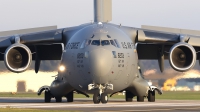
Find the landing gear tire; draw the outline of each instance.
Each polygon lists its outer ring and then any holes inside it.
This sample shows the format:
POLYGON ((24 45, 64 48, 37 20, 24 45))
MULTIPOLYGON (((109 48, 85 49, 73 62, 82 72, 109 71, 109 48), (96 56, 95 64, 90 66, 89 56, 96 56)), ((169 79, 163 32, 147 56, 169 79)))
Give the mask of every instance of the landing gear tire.
POLYGON ((62 102, 62 97, 55 97, 57 103, 58 102, 62 102))
POLYGON ((49 91, 45 91, 45 93, 44 97, 45 95, 44 99, 46 103, 52 102, 51 101, 51 93, 49 91))
POLYGON ((148 94, 148 101, 151 102, 155 102, 155 91, 149 91, 148 94))
POLYGON ((95 93, 93 96, 93 100, 94 104, 99 104, 100 102, 100 94, 99 93, 95 93))
POLYGON ((102 93, 101 96, 101 102, 105 104, 106 103, 108 102, 108 95, 104 93, 102 93))
POLYGON ((73 91, 69 93, 66 95, 66 97, 68 102, 73 102, 73 97, 74 99, 73 95, 73 91))
POLYGON ((126 98, 126 102, 132 102, 133 100, 134 95, 130 92, 128 91, 126 91, 125 98, 126 98))
POLYGON ((144 102, 144 96, 137 96, 137 102, 144 102))

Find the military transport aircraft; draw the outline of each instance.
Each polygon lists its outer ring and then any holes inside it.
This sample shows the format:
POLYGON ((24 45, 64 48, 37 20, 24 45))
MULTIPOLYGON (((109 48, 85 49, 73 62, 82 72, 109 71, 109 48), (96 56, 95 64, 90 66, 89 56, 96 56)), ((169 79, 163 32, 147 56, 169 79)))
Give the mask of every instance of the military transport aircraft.
POLYGON ((164 32, 124 26, 109 23, 112 19, 112 0, 94 0, 94 22, 89 23, 78 26, 67 28, 37 32, 16 34, 9 36, 4 36, 0 38, 0 53, 1 51, 0 59, 4 61, 7 68, 11 71, 17 73, 23 72, 28 69, 32 61, 35 60, 35 72, 39 72, 40 62, 43 60, 61 60, 57 76, 50 86, 42 86, 38 91, 38 96, 45 90, 45 102, 50 102, 51 98, 55 98, 57 102, 62 102, 62 97, 66 97, 68 102, 73 102, 73 92, 77 92, 86 96, 89 97, 89 94, 93 94, 93 101, 95 104, 108 102, 108 93, 111 96, 117 92, 126 91, 126 96, 125 94, 126 101, 132 101, 133 97, 137 96, 137 101, 142 102, 146 96, 149 102, 155 102, 155 91, 162 95, 161 90, 155 86, 149 84, 143 77, 141 72, 138 68, 138 60, 146 59, 147 60, 158 60, 161 72, 164 71, 164 60, 168 59, 172 68, 178 71, 183 72, 193 68, 197 59, 199 59, 200 42, 199 44, 200 37, 192 35, 164 32))

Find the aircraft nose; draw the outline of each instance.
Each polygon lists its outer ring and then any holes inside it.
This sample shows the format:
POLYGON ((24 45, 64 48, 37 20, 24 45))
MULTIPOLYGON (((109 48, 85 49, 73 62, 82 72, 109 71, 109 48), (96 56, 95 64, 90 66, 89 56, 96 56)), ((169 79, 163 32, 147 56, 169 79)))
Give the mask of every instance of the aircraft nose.
POLYGON ((91 73, 93 77, 93 81, 96 83, 102 84, 107 82, 108 78, 108 74, 111 69, 113 61, 113 57, 112 52, 105 49, 97 49, 92 51, 91 51, 89 56, 90 68, 91 73))

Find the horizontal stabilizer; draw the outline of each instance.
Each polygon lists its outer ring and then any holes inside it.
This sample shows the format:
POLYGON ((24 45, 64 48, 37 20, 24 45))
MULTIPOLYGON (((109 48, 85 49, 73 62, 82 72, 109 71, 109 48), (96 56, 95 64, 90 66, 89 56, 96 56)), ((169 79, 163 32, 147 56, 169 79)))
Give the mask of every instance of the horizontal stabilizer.
POLYGON ((196 30, 189 30, 185 29, 173 28, 164 27, 154 26, 142 25, 141 28, 146 29, 159 31, 164 32, 174 33, 181 34, 186 34, 191 35, 200 36, 200 31, 196 30))
POLYGON ((51 30, 53 30, 57 29, 57 26, 48 26, 46 27, 40 27, 36 28, 22 29, 18 30, 6 31, 0 32, 0 37, 9 36, 17 34, 26 34, 30 33, 39 32, 51 30))

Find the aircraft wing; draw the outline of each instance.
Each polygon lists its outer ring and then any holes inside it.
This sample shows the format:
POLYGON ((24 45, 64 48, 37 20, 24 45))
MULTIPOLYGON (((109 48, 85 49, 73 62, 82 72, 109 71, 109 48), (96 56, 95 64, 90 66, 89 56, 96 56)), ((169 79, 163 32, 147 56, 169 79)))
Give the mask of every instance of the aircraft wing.
MULTIPOLYGON (((33 54, 37 51, 35 50, 39 51, 37 53, 42 57, 39 57, 43 60, 59 60, 61 56, 62 50, 62 46, 58 43, 62 43, 62 30, 64 29, 58 29, 54 27, 48 28, 50 27, 45 27, 41 28, 37 28, 18 30, 12 31, 0 32, 0 52, 4 54, 7 48, 12 45, 17 43, 26 45, 29 48, 33 54), (32 33, 30 33, 34 31, 36 32, 32 33), (51 52, 48 51, 52 50, 51 51, 51 52), (52 53, 51 54, 51 55, 48 54, 52 53), (16 42, 17 41, 19 42, 16 42)), ((4 60, 4 56, 2 55, 0 58, 0 60, 4 60)), ((34 55, 32 59, 35 60, 35 56, 34 55)))
POLYGON ((0 61, 4 60, 6 66, 10 71, 19 73, 24 71, 29 67, 32 60, 35 60, 35 72, 37 73, 39 69, 41 60, 60 60, 65 45, 75 32, 83 27, 88 24, 78 26, 60 29, 58 29, 55 27, 48 27, 38 28, 28 29, 18 30, 12 31, 0 32, 0 61))
POLYGON ((184 30, 186 32, 181 32, 182 30, 176 30, 168 28, 168 29, 163 30, 159 27, 157 31, 157 29, 153 27, 152 29, 138 29, 137 32, 137 39, 136 37, 137 47, 138 59, 143 60, 158 60, 161 72, 164 70, 164 61, 165 59, 169 59, 170 64, 175 70, 180 71, 186 71, 193 67, 195 65, 196 61, 200 59, 199 53, 200 49, 200 36, 197 34, 200 34, 200 30, 199 32, 190 30, 184 30), (169 31, 171 30, 172 32, 169 31))
MULTIPOLYGON (((26 45, 31 51, 34 54, 39 54, 41 60, 60 60, 62 54, 63 46, 62 44, 66 44, 68 40, 72 37, 75 32, 83 27, 88 24, 84 24, 84 25, 72 27, 57 29, 57 26, 43 27, 38 28, 34 28, 18 30, 10 31, 0 32, 0 51, 2 54, 6 52, 4 51, 10 46, 17 43, 26 45)), ((0 56, 0 60, 4 60, 4 56, 0 56)), ((32 59, 35 60, 35 59, 34 55, 32 59)))

